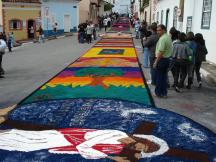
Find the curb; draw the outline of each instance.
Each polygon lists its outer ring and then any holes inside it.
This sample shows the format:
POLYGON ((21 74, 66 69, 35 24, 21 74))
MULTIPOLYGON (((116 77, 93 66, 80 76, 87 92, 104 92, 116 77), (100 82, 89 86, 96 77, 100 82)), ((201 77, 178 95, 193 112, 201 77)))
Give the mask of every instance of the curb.
MULTIPOLYGON (((71 33, 73 34, 68 34, 57 36, 57 38, 51 37, 45 38, 45 42, 46 41, 52 40, 59 39, 72 36, 75 34, 71 33)), ((27 42, 23 43, 20 43, 22 44, 13 48, 13 49, 17 49, 21 47, 28 46, 30 44, 38 43, 38 40, 34 40, 32 41, 27 42)), ((9 52, 7 48, 6 51, 7 52, 9 52)))

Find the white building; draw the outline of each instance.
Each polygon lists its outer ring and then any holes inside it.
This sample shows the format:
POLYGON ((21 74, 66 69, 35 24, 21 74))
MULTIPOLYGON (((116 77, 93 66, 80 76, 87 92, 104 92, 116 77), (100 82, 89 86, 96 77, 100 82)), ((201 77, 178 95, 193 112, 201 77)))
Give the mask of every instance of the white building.
POLYGON ((156 8, 155 20, 162 24, 166 25, 168 30, 173 26, 174 26, 179 30, 185 32, 192 31, 195 33, 202 33, 206 41, 206 45, 208 50, 207 60, 216 63, 216 56, 214 52, 216 50, 216 46, 214 44, 214 40, 216 36, 216 1, 210 0, 184 0, 184 10, 178 10, 180 2, 180 0, 158 0, 156 8), (183 14, 183 24, 179 22, 178 17, 182 12, 183 14))

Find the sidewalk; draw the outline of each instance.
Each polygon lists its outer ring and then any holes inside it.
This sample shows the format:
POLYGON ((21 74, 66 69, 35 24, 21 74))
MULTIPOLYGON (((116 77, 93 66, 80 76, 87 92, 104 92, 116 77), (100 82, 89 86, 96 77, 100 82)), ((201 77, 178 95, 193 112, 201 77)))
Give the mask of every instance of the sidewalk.
MULTIPOLYGON (((168 90, 168 98, 166 99, 161 98, 153 97, 155 102, 156 107, 162 108, 179 114, 187 117, 197 122, 215 132, 216 132, 216 125, 215 120, 216 112, 215 108, 216 100, 216 87, 213 83, 213 79, 215 81, 216 68, 215 64, 209 64, 207 61, 202 64, 201 74, 202 72, 203 85, 201 89, 198 88, 198 84, 195 76, 195 80, 191 90, 186 89, 182 89, 182 93, 177 93, 171 86, 168 90)), ((155 86, 151 85, 150 68, 144 68, 143 65, 144 60, 142 47, 139 39, 134 39, 135 46, 138 53, 139 60, 142 65, 142 69, 145 75, 146 80, 152 94, 154 94, 155 86)), ((169 74, 169 78, 171 85, 173 82, 173 78, 170 72, 169 74)))
MULTIPOLYGON (((50 36, 45 38, 45 41, 56 39, 63 38, 68 36, 72 36, 75 34, 71 32, 69 33, 65 33, 61 35, 56 36, 58 37, 50 36)), ((33 39, 29 40, 17 41, 17 44, 20 44, 20 46, 31 43, 38 43, 38 39, 33 39)))
POLYGON ((208 84, 213 86, 216 87, 216 64, 212 63, 208 61, 207 62, 203 62, 202 64, 201 71, 202 76, 206 81, 208 84))

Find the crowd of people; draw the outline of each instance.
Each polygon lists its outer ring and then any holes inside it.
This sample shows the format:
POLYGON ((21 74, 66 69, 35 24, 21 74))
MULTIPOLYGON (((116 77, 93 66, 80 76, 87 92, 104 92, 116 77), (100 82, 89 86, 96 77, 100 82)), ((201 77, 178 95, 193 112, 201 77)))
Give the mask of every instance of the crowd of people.
POLYGON ((155 86, 155 95, 159 97, 167 97, 167 90, 170 85, 168 74, 170 70, 174 81, 172 85, 176 92, 182 92, 182 88, 192 89, 191 88, 194 81, 194 75, 196 74, 198 84, 198 88, 202 88, 202 84, 200 70, 203 61, 206 61, 206 56, 208 52, 205 43, 203 36, 201 33, 194 34, 193 32, 184 33, 179 31, 173 26, 168 33, 165 25, 159 25, 156 23, 152 23, 149 27, 146 22, 139 23, 139 18, 133 21, 137 39, 141 38, 141 43, 143 47, 144 51, 144 68, 150 66, 151 80, 152 80, 151 84, 155 86), (140 26, 138 32, 137 31, 136 26, 140 26), (187 84, 185 82, 187 78, 187 84))
POLYGON ((98 16, 98 22, 99 23, 95 24, 91 21, 87 21, 78 25, 78 39, 79 43, 86 43, 84 42, 91 43, 93 38, 95 41, 97 38, 97 31, 101 31, 103 27, 106 33, 107 29, 111 27, 113 22, 118 19, 119 15, 120 14, 113 12, 115 13, 109 14, 111 15, 102 16, 98 16))

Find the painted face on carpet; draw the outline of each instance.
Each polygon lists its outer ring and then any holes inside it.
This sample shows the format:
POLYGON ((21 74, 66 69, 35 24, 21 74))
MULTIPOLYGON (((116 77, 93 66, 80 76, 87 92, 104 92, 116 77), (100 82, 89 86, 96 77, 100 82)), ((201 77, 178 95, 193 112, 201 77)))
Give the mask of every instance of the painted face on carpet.
POLYGON ((41 150, 46 150, 52 154, 67 154, 74 155, 78 154, 85 159, 105 159, 105 158, 113 160, 118 159, 130 159, 130 161, 136 161, 141 158, 152 157, 164 154, 169 148, 166 142, 154 136, 147 135, 143 135, 135 134, 130 136, 124 132, 116 130, 104 130, 86 129, 71 128, 67 129, 52 130, 42 131, 28 131, 12 129, 13 130, 5 130, 4 132, 0 132, 0 149, 11 151, 30 152, 41 150), (131 150, 134 154, 125 155, 120 157, 119 155, 123 155, 122 153, 124 149, 131 150), (25 141, 25 143, 22 142, 25 141))
POLYGON ((54 158, 64 161, 77 161, 81 162, 90 161, 96 159, 101 162, 112 162, 111 158, 116 159, 123 157, 131 162, 137 162, 151 160, 159 162, 170 161, 181 161, 185 162, 200 161, 213 161, 215 157, 216 141, 215 134, 192 121, 184 117, 162 109, 135 103, 116 100, 94 99, 72 99, 68 100, 60 100, 39 102, 25 105, 17 108, 10 114, 7 121, 0 127, 5 130, 0 132, 0 160, 9 159, 13 161, 43 161, 53 162, 54 158))

